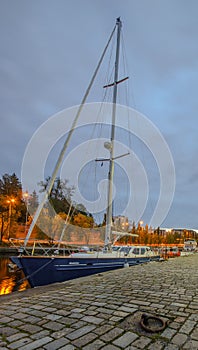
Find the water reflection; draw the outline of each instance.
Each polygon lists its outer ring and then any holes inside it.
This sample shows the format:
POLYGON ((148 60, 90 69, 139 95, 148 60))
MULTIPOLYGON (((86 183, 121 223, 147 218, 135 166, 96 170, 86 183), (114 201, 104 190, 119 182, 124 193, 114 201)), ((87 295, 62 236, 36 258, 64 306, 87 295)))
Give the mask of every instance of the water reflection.
POLYGON ((1 258, 0 256, 0 295, 7 294, 9 294, 15 291, 21 291, 25 290, 30 287, 28 282, 25 278, 24 280, 24 275, 22 271, 9 272, 7 266, 10 262, 9 258, 1 258))

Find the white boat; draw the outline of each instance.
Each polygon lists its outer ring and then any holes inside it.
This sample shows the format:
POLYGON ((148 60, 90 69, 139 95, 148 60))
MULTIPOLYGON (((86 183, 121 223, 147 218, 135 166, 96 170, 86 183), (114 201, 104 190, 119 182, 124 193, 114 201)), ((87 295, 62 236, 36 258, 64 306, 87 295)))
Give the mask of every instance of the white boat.
POLYGON ((185 240, 184 243, 184 251, 195 251, 197 248, 197 241, 194 239, 187 239, 189 240, 185 240))
POLYGON ((185 256, 190 255, 196 252, 197 250, 197 241, 194 239, 188 239, 184 241, 184 247, 182 251, 181 252, 181 256, 185 256))

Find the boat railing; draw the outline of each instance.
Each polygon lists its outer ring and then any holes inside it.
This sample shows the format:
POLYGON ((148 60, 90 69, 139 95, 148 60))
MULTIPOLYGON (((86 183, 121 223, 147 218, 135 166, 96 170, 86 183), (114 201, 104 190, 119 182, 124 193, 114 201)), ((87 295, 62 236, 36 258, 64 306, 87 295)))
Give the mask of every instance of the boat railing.
MULTIPOLYGON (((49 240, 49 241, 40 240, 38 239, 30 240, 28 245, 24 248, 24 239, 17 238, 10 238, 9 242, 11 246, 17 250, 19 254, 28 255, 41 255, 46 256, 51 255, 55 255, 59 252, 57 250, 59 242, 53 241, 53 242, 49 240)), ((60 249, 63 250, 63 254, 66 255, 64 251, 64 247, 60 249)))
POLYGON ((35 239, 29 240, 28 245, 24 246, 24 239, 16 238, 10 238, 9 242, 10 242, 11 247, 15 249, 19 254, 24 255, 32 256, 36 255, 49 256, 68 256, 72 254, 72 253, 79 252, 92 251, 92 250, 96 251, 100 251, 101 248, 98 246, 91 247, 87 247, 75 244, 68 244, 67 242, 56 240, 43 240, 35 239))

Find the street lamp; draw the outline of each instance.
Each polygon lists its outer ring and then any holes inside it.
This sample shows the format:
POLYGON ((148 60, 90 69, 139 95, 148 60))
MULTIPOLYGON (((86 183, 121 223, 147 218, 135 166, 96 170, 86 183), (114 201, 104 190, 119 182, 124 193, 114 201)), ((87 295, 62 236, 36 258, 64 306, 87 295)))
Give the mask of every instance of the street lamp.
POLYGON ((25 235, 27 231, 27 226, 28 212, 28 201, 29 195, 27 191, 23 194, 23 196, 25 201, 26 209, 26 213, 25 228, 25 235))
POLYGON ((12 209, 12 205, 15 201, 16 200, 12 198, 12 199, 7 200, 7 203, 9 203, 9 211, 8 226, 8 241, 10 238, 10 231, 11 221, 12 209))
POLYGON ((144 222, 142 220, 138 222, 138 230, 139 234, 143 229, 143 226, 144 222))
POLYGON ((144 223, 141 219, 138 223, 138 236, 139 234, 138 242, 141 243, 142 243, 142 239, 143 239, 142 235, 143 231, 143 225, 144 223))

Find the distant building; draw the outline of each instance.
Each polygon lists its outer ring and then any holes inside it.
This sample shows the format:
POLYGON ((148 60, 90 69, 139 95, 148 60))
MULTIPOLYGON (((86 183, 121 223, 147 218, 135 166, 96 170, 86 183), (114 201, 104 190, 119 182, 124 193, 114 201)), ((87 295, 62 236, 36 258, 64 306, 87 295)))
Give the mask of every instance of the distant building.
POLYGON ((122 229, 124 231, 128 231, 129 225, 128 217, 124 216, 115 216, 114 219, 114 228, 117 229, 122 229))
POLYGON ((161 234, 165 236, 169 234, 177 234, 181 236, 182 237, 189 237, 198 238, 198 230, 189 228, 161 228, 161 226, 159 230, 160 234, 161 234))

